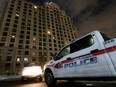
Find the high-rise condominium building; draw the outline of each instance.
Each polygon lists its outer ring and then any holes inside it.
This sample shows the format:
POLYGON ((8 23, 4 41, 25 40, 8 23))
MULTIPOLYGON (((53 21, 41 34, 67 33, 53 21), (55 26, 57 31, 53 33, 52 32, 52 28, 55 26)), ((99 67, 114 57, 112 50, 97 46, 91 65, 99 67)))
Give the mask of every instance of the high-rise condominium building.
POLYGON ((59 6, 54 3, 50 2, 51 3, 46 3, 43 5, 39 5, 23 0, 8 0, 8 2, 1 18, 0 31, 0 72, 5 73, 11 72, 16 73, 20 72, 20 69, 26 64, 32 62, 38 62, 42 65, 47 61, 49 61, 51 57, 50 58, 50 53, 55 53, 62 47, 66 44, 68 43, 75 38, 73 25, 69 17, 69 16, 66 15, 64 11, 60 10, 59 6))

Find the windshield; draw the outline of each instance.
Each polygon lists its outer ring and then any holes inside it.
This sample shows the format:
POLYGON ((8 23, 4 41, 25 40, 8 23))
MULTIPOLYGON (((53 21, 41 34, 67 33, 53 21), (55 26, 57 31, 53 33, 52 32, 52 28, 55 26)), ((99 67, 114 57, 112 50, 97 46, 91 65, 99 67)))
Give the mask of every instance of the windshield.
POLYGON ((39 63, 30 63, 25 66, 26 67, 29 66, 27 67, 32 66, 40 66, 39 63))

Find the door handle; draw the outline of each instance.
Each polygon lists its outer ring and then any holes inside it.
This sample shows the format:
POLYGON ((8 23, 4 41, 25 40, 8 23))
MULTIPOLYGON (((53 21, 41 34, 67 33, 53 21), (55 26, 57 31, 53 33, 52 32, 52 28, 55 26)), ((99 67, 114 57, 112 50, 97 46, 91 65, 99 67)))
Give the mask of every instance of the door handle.
POLYGON ((52 63, 54 62, 50 62, 50 64, 52 63))
POLYGON ((70 57, 68 58, 67 59, 67 60, 71 60, 71 57, 70 57))
POLYGON ((97 49, 93 50, 90 52, 93 53, 100 51, 97 49))

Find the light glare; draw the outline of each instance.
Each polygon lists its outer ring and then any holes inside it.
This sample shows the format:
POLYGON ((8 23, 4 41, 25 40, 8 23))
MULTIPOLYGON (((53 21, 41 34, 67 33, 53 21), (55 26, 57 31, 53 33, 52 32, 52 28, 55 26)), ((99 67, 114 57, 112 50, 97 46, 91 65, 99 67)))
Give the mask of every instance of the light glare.
POLYGON ((24 68, 23 72, 22 73, 23 76, 36 76, 42 74, 42 70, 41 67, 35 66, 31 67, 28 67, 24 68))

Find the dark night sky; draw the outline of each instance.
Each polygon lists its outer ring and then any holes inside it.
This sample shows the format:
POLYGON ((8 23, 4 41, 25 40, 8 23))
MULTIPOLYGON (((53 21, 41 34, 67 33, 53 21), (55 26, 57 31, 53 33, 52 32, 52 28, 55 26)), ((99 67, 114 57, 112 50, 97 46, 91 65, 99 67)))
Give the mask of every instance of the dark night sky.
MULTIPOLYGON (((79 37, 84 35, 85 34, 94 30, 99 30, 109 35, 109 36, 116 37, 116 28, 115 30, 116 26, 116 0, 28 0, 36 3, 41 3, 41 4, 47 1, 51 1, 59 5, 61 9, 62 10, 66 11, 67 15, 69 15, 71 18, 76 27, 77 31, 77 36, 79 37)), ((6 0, 0 0, 0 3, 4 3, 2 4, 0 4, 0 13, 2 12, 2 8, 4 4, 5 1, 8 1, 6 0)))

